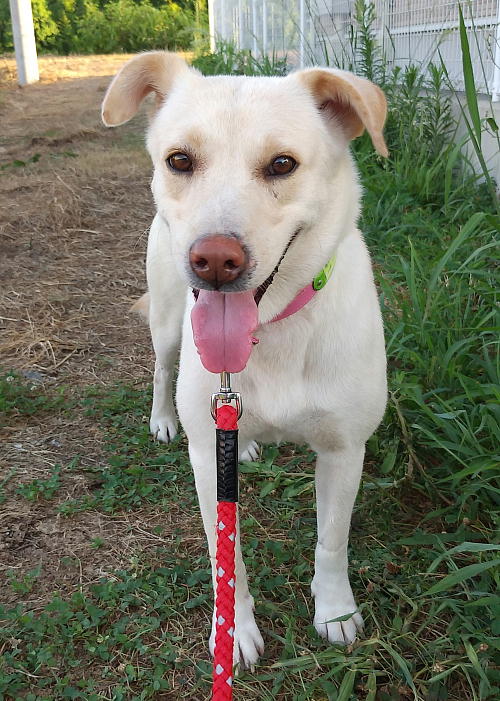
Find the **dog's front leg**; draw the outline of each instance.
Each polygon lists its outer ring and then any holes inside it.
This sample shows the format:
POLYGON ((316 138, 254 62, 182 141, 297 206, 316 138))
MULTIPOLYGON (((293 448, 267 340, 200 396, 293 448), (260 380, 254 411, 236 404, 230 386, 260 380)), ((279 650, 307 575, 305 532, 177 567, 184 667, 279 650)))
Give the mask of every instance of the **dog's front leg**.
POLYGON ((155 356, 155 363, 153 401, 150 422, 151 432, 159 441, 170 442, 177 433, 177 419, 173 401, 172 384, 175 365, 180 345, 182 325, 187 296, 186 284, 179 274, 170 250, 170 231, 164 219, 157 215, 153 221, 149 235, 147 255, 147 276, 150 302, 149 307, 149 321, 155 356))
MULTIPOLYGON (((242 559, 239 534, 239 519, 237 525, 236 556, 235 626, 234 653, 234 663, 248 668, 255 664, 264 649, 263 640, 254 619, 254 601, 249 591, 245 566, 242 559)), ((189 450, 191 462, 194 471, 197 492, 208 544, 209 554, 211 562, 215 597, 216 559, 216 474, 214 454, 215 450, 213 443, 196 447, 190 442, 189 450)), ((209 645, 211 654, 214 654, 215 632, 215 606, 209 645)))
POLYGON ((150 431, 159 440, 167 443, 173 439, 177 432, 177 419, 173 401, 172 382, 174 373, 175 363, 179 350, 184 309, 184 301, 181 287, 181 295, 179 300, 179 292, 171 297, 159 301, 155 298, 151 299, 150 318, 150 327, 155 356, 153 399, 150 422, 150 431))
POLYGON ((362 617, 357 611, 348 576, 347 548, 351 515, 360 480, 364 454, 364 446, 334 451, 318 451, 316 470, 316 486, 318 539, 315 556, 315 572, 311 588, 315 601, 314 625, 318 633, 332 642, 352 643, 363 626, 362 617), (333 619, 352 614, 347 620, 334 622, 333 619))

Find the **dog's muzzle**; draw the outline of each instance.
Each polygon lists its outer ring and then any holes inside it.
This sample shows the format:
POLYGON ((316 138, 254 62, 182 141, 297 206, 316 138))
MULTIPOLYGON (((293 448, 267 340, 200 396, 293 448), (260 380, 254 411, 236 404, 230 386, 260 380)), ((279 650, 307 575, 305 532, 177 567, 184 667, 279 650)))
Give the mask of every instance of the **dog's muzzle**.
POLYGON ((204 236, 195 241, 191 247, 189 254, 189 262, 191 269, 198 278, 211 286, 214 290, 218 290, 224 285, 235 282, 240 276, 248 270, 249 264, 249 255, 235 235, 216 234, 204 236))
MULTIPOLYGON (((241 289, 235 289, 227 290, 232 292, 243 291, 249 287, 245 284, 248 277, 245 273, 251 273, 251 267, 249 263, 249 255, 247 250, 235 235, 227 235, 217 234, 202 237, 195 242, 190 249, 189 260, 191 269, 200 280, 200 287, 206 290, 208 284, 214 291, 234 282, 243 286, 241 289)), ((275 267, 266 280, 256 288, 254 297, 257 306, 261 300, 264 294, 271 285, 276 274, 291 245, 302 230, 300 226, 291 237, 275 267)), ((199 290, 193 284, 193 293, 196 300, 199 290)))

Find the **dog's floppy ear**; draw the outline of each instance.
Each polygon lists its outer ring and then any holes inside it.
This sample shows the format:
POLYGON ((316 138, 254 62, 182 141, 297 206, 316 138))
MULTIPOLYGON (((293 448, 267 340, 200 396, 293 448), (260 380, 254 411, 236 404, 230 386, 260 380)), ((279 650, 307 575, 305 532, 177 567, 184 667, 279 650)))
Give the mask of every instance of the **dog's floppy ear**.
POLYGON ((302 83, 312 94, 319 109, 323 110, 326 117, 334 117, 343 129, 348 139, 353 139, 362 134, 365 128, 369 133, 376 151, 381 155, 387 157, 388 151, 382 134, 387 112, 387 105, 385 97, 381 89, 370 81, 343 70, 323 68, 313 68, 300 71, 292 75, 302 83))
POLYGON ((159 106, 168 93, 176 76, 180 73, 189 70, 185 61, 178 54, 162 51, 155 51, 141 54, 133 58, 124 65, 111 83, 104 98, 102 106, 102 120, 106 126, 118 126, 130 120, 136 113, 143 99, 151 92, 155 92, 157 105, 159 106))

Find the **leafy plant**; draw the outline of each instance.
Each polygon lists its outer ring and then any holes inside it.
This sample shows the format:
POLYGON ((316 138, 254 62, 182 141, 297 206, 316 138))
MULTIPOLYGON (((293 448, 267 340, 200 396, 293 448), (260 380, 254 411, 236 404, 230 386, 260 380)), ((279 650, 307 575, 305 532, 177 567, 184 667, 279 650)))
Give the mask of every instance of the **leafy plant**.
POLYGON ((376 12, 374 3, 368 2, 365 0, 356 0, 354 4, 354 20, 352 40, 352 51, 354 59, 354 68, 356 72, 362 74, 375 83, 383 85, 385 81, 385 75, 386 67, 383 55, 380 47, 375 37, 374 27, 376 19, 376 12))
POLYGON ((275 53, 259 57, 253 56, 250 50, 239 50, 230 42, 218 41, 215 53, 202 52, 193 60, 192 65, 206 75, 245 75, 249 76, 256 75, 266 76, 275 75, 284 75, 288 72, 287 57, 278 57, 275 53))
MULTIPOLYGON (((200 2, 175 2, 168 0, 157 2, 146 0, 51 0, 33 0, 32 6, 37 48, 42 51, 65 55, 76 52, 86 54, 93 53, 134 52, 151 49, 169 49, 174 50, 187 49, 196 44, 198 49, 206 44, 208 19, 205 5, 200 8, 200 2)), ((13 45, 8 1, 0 0, 0 51, 12 51, 13 45)))
POLYGON ((58 409, 68 408, 72 402, 66 397, 65 387, 60 387, 54 392, 48 393, 42 384, 33 384, 12 371, 0 375, 0 427, 6 421, 8 416, 29 415, 44 411, 52 411, 58 409))
POLYGON ((32 163, 36 163, 41 159, 41 154, 34 154, 34 155, 26 160, 26 161, 18 159, 6 163, 0 164, 0 172, 9 168, 13 167, 17 168, 24 167, 32 163))
POLYGON ((41 567, 38 567, 18 577, 12 569, 8 573, 9 584, 13 591, 23 596, 31 592, 37 579, 41 573, 41 567))
POLYGON ((53 469, 50 477, 46 479, 36 479, 21 485, 17 488, 17 493, 30 501, 34 501, 40 498, 45 499, 52 499, 59 490, 61 485, 60 477, 61 467, 60 465, 56 465, 53 469))

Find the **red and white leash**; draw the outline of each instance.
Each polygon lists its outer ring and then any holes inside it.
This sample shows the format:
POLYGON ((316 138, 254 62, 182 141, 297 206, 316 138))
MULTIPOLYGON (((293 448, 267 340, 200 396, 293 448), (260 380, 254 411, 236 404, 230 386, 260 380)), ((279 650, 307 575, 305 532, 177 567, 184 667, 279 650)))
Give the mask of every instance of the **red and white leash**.
MULTIPOLYGON (((211 412, 216 424, 217 488, 217 499, 216 596, 215 606, 216 614, 216 629, 213 674, 212 701, 232 701, 233 670, 233 655, 235 624, 235 588, 236 584, 235 565, 236 528, 238 493, 238 427, 237 422, 243 412, 239 393, 232 391, 230 384, 230 374, 225 371, 220 372, 221 384, 219 392, 212 395, 211 412)), ((336 257, 333 255, 314 280, 301 290, 282 312, 273 318, 272 322, 280 321, 302 309, 328 281, 335 265, 336 257)))
POLYGON ((238 493, 238 427, 237 422, 241 415, 242 408, 240 394, 231 390, 229 373, 222 371, 220 391, 212 396, 211 411, 216 423, 217 493, 217 507, 216 590, 216 629, 213 674, 212 701, 228 701, 232 700, 234 634, 235 628, 235 586, 236 582, 235 565, 236 528, 238 493))

